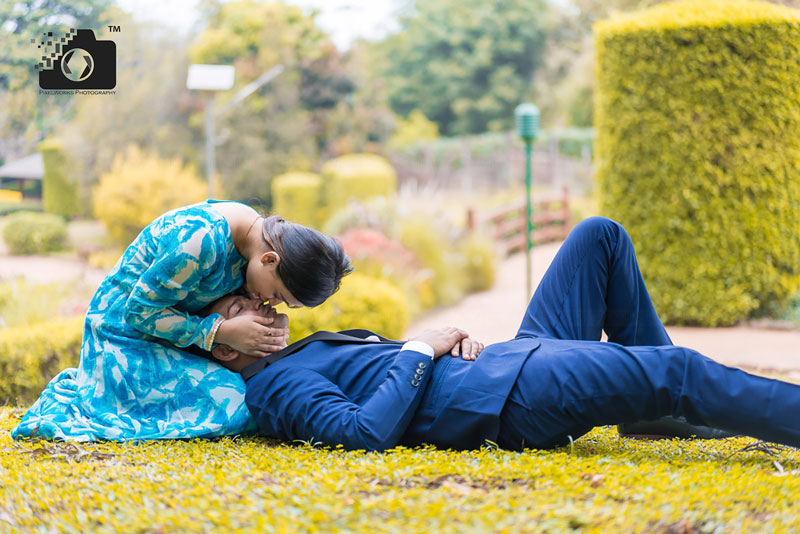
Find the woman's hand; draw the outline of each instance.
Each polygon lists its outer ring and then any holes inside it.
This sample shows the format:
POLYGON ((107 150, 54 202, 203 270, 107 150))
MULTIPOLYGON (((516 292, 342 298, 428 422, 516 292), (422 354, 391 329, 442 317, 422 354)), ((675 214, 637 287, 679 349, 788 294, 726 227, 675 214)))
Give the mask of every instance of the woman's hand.
POLYGON ((279 314, 275 317, 263 317, 259 315, 241 315, 225 320, 220 326, 215 337, 215 342, 223 343, 244 354, 256 357, 264 357, 285 347, 288 336, 288 331, 285 327, 288 322, 288 317, 284 320, 279 314), (276 326, 275 322, 279 319, 284 326, 276 326))

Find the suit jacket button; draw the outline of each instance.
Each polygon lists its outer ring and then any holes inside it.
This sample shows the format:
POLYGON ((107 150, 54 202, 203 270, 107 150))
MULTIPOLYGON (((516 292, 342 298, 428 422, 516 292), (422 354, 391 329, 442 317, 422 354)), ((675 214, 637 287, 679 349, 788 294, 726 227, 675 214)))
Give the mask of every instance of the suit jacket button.
POLYGON ((422 362, 419 362, 418 367, 421 369, 425 369, 426 367, 426 363, 422 362))
POLYGON ((418 387, 420 383, 419 380, 413 379, 411 382, 412 386, 417 387, 418 387))

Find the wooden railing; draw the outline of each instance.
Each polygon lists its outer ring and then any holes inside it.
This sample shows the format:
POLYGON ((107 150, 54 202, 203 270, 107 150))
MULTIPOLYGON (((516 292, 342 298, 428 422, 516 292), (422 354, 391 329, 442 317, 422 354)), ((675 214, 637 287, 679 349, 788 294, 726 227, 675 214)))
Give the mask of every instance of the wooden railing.
MULTIPOLYGON (((467 215, 467 225, 470 231, 481 231, 496 243, 501 253, 506 255, 525 250, 526 244, 525 232, 526 228, 526 203, 524 198, 482 213, 469 208, 467 215)), ((531 236, 534 245, 563 240, 571 230, 570 223, 569 196, 568 188, 564 187, 561 194, 533 195, 532 209, 532 218, 533 230, 531 236)))

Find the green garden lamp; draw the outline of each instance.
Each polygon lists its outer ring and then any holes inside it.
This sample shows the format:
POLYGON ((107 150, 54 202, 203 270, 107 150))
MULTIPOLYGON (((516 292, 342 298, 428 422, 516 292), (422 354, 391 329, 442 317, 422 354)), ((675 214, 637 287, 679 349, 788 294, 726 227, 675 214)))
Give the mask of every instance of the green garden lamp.
POLYGON ((531 190, 532 186, 532 145, 538 134, 540 127, 540 114, 537 106, 531 103, 522 103, 515 108, 515 120, 517 133, 525 144, 526 162, 526 173, 525 177, 526 193, 526 276, 527 299, 532 296, 531 266, 532 234, 533 229, 532 216, 531 190))

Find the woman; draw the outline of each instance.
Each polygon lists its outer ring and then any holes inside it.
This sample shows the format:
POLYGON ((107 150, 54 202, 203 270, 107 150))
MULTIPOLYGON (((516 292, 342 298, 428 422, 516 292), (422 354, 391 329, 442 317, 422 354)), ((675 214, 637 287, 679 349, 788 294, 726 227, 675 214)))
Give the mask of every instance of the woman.
POLYGON ((205 437, 238 433, 254 427, 243 401, 244 385, 239 375, 207 360, 173 348, 195 346, 210 350, 220 342, 260 358, 283 347, 289 330, 271 326, 273 319, 258 315, 244 315, 225 320, 220 314, 198 315, 209 303, 237 289, 271 306, 284 302, 290 307, 319 305, 337 290, 342 277, 353 269, 339 242, 312 229, 284 221, 281 217, 262 217, 253 209, 241 203, 210 200, 168 212, 148 225, 131 244, 98 289, 87 311, 78 369, 66 369, 54 378, 11 434, 15 437, 39 437, 81 441, 205 437))

